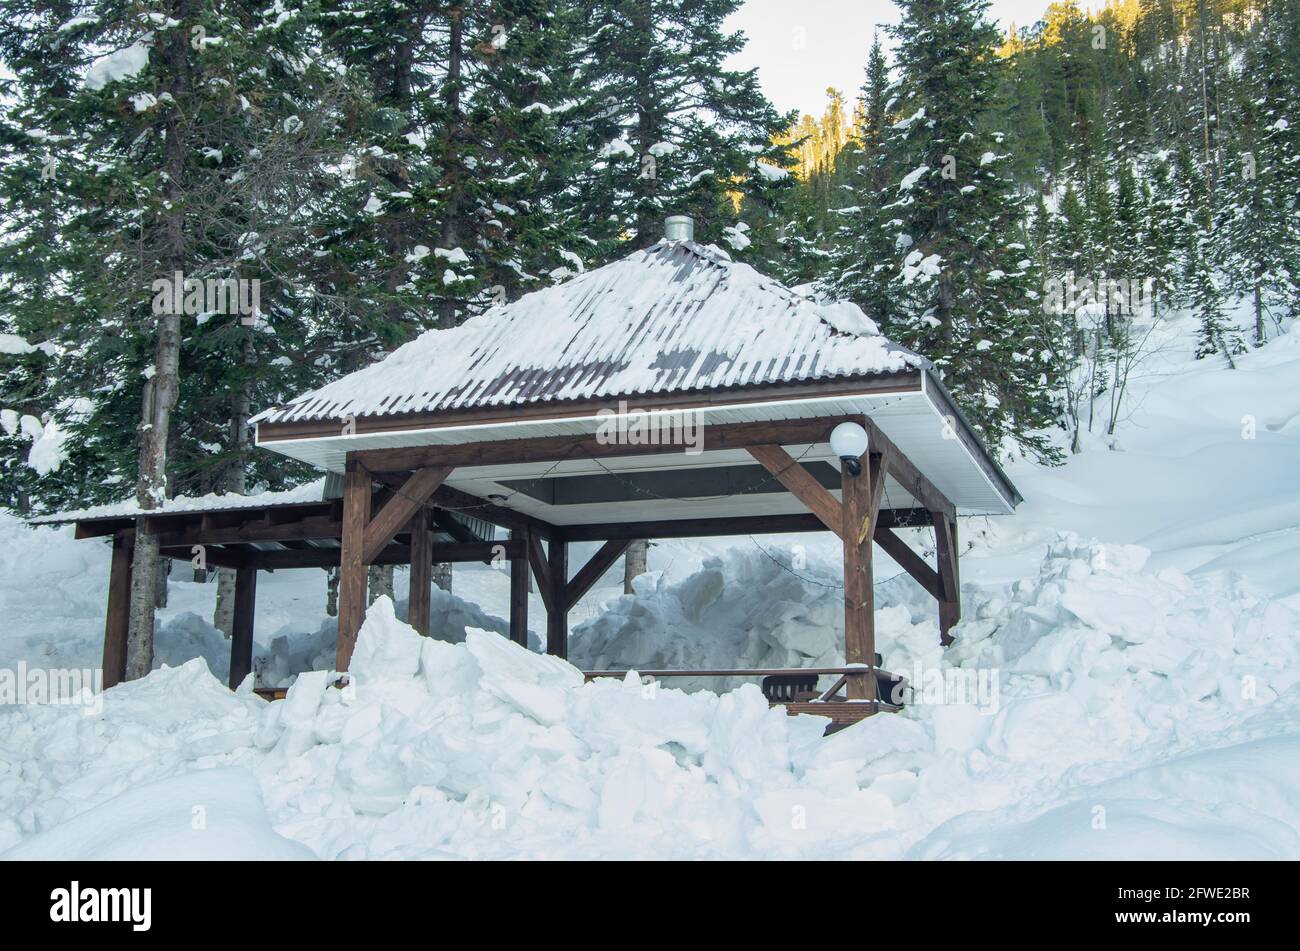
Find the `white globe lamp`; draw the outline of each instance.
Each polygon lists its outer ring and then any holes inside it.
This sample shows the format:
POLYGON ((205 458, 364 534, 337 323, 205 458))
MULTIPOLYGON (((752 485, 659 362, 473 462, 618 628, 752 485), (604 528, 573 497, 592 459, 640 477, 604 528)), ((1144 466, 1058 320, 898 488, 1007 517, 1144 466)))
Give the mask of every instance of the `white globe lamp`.
POLYGON ((857 476, 861 473, 860 459, 867 452, 869 445, 868 433, 859 423, 845 422, 835 426, 830 436, 830 446, 833 453, 844 462, 850 475, 857 476))

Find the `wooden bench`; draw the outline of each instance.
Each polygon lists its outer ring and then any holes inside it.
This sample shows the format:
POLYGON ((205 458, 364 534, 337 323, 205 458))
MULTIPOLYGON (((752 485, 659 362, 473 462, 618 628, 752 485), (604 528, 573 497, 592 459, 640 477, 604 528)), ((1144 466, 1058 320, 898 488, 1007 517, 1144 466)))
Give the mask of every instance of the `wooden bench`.
MULTIPOLYGON (((879 668, 880 656, 876 654, 877 665, 827 668, 763 669, 647 670, 636 671, 643 678, 654 679, 676 677, 762 677, 764 693, 772 707, 782 706, 791 715, 808 714, 830 718, 829 733, 879 712, 899 712, 903 705, 892 701, 907 689, 906 678, 879 668), (870 671, 876 678, 878 699, 873 701, 849 701, 839 694, 848 677, 870 671), (817 680, 823 676, 834 676, 838 678, 828 690, 817 692, 817 680)), ((597 670, 583 672, 587 680, 605 677, 625 677, 629 671, 597 670)))

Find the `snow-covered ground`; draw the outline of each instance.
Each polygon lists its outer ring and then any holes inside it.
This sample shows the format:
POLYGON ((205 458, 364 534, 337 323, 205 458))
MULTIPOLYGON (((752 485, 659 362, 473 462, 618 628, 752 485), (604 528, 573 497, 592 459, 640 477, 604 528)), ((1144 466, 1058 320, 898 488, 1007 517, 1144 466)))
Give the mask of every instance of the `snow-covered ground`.
MULTIPOLYGON (((1191 322, 1172 321, 1133 386, 1133 406, 1111 450, 1099 437, 1061 469, 1016 463, 1010 473, 1027 500, 1012 518, 962 520, 964 618, 955 647, 939 648, 933 602, 878 552, 877 638, 887 666, 911 677, 917 690, 904 715, 880 716, 823 739, 823 721, 770 711, 752 683, 723 694, 611 680, 585 685, 572 667, 501 639, 509 578, 483 565, 456 569, 455 595, 436 598, 437 641, 415 637, 385 600, 374 606, 358 646, 353 689, 326 689, 324 672, 299 676, 287 700, 271 704, 224 688, 227 645, 208 624, 215 587, 174 579, 159 638, 159 663, 171 666, 107 692, 100 708, 27 703, 0 706, 0 849, 13 857, 166 855, 358 858, 467 856, 1300 857, 1300 330, 1240 359, 1236 370, 1193 359, 1191 322)), ((808 666, 837 661, 842 626, 836 545, 812 534, 657 544, 635 597, 621 597, 612 574, 574 610, 572 652, 579 667, 808 666)), ((96 667, 109 563, 104 546, 0 516, 0 669, 96 667)), ((265 575, 258 585, 258 668, 265 683, 331 663, 332 629, 324 618, 324 572, 309 569, 265 575)), ((540 597, 532 600, 534 628, 544 616, 540 597)))

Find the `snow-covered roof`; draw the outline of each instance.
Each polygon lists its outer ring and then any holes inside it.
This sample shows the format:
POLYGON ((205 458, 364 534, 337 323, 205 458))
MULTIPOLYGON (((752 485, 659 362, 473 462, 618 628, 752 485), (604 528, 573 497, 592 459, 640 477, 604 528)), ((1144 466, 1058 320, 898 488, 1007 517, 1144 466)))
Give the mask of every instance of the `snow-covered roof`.
MULTIPOLYGON (((225 494, 209 494, 201 496, 178 496, 147 512, 151 516, 232 511, 243 509, 318 502, 322 500, 325 481, 324 477, 288 490, 268 491, 247 495, 225 494)), ((29 524, 59 524, 77 521, 90 521, 99 519, 132 518, 144 513, 137 500, 133 499, 29 518, 29 524)))
POLYGON ((285 423, 563 401, 615 398, 871 376, 929 367, 923 358, 887 340, 854 304, 811 300, 739 262, 714 246, 666 240, 570 280, 493 308, 455 328, 429 331, 375 364, 257 415, 255 423, 285 423))

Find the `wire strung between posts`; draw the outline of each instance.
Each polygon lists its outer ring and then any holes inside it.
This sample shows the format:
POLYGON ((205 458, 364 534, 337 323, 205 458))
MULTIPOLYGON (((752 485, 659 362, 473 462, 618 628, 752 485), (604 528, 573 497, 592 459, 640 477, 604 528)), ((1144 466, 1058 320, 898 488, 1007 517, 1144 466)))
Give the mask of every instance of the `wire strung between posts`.
MULTIPOLYGON (((845 585, 825 582, 798 574, 793 568, 787 566, 763 546, 751 535, 749 539, 758 549, 776 565, 802 582, 830 589, 844 590, 845 585)), ((891 577, 874 583, 873 587, 879 587, 904 575, 907 571, 902 571, 891 577)))

